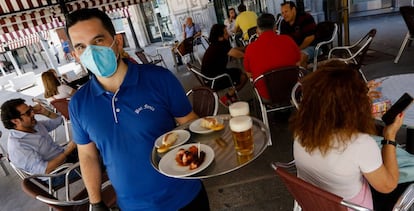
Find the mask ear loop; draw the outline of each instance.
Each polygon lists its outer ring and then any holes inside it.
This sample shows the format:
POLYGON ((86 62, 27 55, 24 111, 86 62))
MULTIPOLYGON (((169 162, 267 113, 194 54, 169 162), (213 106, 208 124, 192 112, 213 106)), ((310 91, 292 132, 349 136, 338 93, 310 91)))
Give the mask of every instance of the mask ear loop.
MULTIPOLYGON (((113 40, 112 44, 108 47, 112 49, 112 52, 113 50, 115 55, 115 52, 113 48, 111 48, 115 45, 114 44, 118 42, 116 38, 114 36, 114 42, 113 40)), ((118 61, 121 56, 120 57, 120 53, 119 51, 116 55, 117 67, 119 65, 118 61)))

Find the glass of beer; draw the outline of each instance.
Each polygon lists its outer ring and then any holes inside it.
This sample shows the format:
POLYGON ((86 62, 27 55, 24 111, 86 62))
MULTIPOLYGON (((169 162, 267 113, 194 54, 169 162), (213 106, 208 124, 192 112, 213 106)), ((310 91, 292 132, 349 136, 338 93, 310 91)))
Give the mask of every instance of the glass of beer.
POLYGON ((249 115, 249 104, 246 102, 241 101, 233 103, 229 106, 229 112, 232 117, 241 116, 245 116, 249 115))
POLYGON ((242 155, 244 156, 253 154, 254 146, 252 132, 252 127, 253 125, 252 120, 250 116, 237 116, 231 119, 230 120, 229 125, 232 132, 232 135, 236 151, 238 155, 242 155))

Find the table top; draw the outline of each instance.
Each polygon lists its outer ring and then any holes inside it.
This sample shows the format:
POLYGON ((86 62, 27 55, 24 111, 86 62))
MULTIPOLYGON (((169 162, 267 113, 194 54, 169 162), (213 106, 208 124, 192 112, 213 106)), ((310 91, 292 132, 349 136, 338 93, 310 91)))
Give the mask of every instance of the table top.
MULTIPOLYGON (((175 129, 182 129, 190 131, 191 136, 187 143, 198 143, 210 146, 214 152, 214 160, 207 168, 196 174, 180 178, 191 179, 196 179, 207 178, 222 175, 236 170, 250 163, 262 154, 267 147, 270 137, 269 129, 264 125, 262 121, 252 117, 253 123, 253 129, 254 151, 253 155, 246 157, 241 157, 236 154, 231 132, 229 125, 230 115, 226 114, 227 115, 219 115, 215 117, 222 119, 225 126, 224 130, 217 131, 207 134, 201 134, 193 133, 189 129, 190 122, 175 129)), ((159 154, 154 146, 151 157, 151 162, 154 168, 161 173, 158 167, 159 162, 166 153, 159 154)))
MULTIPOLYGON (((394 103, 406 92, 414 97, 414 74, 399 74, 401 75, 396 75, 379 78, 374 81, 379 81, 384 80, 379 88, 382 93, 383 97, 390 100, 392 104, 394 103)), ((404 123, 407 127, 414 128, 414 105, 412 104, 405 110, 405 114, 404 123)))

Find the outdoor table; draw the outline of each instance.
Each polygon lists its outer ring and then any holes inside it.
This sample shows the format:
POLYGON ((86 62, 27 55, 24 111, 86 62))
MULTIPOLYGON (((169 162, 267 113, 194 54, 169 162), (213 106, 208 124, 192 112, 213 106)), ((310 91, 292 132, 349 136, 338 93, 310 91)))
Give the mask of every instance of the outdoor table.
MULTIPOLYGON (((402 74, 398 75, 388 76, 380 78, 374 80, 379 81, 383 80, 381 85, 379 88, 382 94, 383 98, 390 100, 392 104, 394 103, 406 92, 414 97, 414 74, 402 74)), ((405 117, 403 123, 407 130, 407 141, 406 143, 410 142, 414 142, 414 105, 410 105, 405 111, 405 117)))
MULTIPOLYGON (((193 179, 207 178, 225 174, 236 170, 250 163, 262 154, 266 148, 270 138, 270 133, 268 128, 259 120, 257 118, 251 117, 253 121, 253 128, 252 128, 254 144, 254 153, 250 156, 237 156, 232 138, 232 134, 229 125, 230 115, 226 114, 227 115, 219 115, 215 117, 222 119, 225 126, 224 129, 207 134, 198 134, 190 132, 191 136, 187 143, 198 143, 210 146, 213 150, 215 155, 212 163, 207 168, 196 174, 180 178, 193 179)), ((161 159, 166 153, 158 153, 154 146, 151 156, 151 162, 154 168, 161 173, 159 170, 158 165, 161 159)), ((188 123, 178 127, 175 129, 180 129, 189 130, 189 125, 192 123, 188 123)))

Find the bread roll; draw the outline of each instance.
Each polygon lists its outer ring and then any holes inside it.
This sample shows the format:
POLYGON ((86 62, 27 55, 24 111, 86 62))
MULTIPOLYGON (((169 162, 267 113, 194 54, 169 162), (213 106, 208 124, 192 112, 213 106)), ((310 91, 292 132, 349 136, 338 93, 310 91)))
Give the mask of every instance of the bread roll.
POLYGON ((200 126, 204 128, 210 129, 215 127, 216 124, 217 126, 218 122, 216 118, 208 117, 206 117, 202 119, 200 123, 200 126))
POLYGON ((178 134, 174 132, 170 132, 163 136, 162 141, 162 145, 169 146, 173 145, 177 140, 178 138, 178 134))

